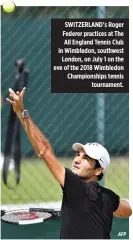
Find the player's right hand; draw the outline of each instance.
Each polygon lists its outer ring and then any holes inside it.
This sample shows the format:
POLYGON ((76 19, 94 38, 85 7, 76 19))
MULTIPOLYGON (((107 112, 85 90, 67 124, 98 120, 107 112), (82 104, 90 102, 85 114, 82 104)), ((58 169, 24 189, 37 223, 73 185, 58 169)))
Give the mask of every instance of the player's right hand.
POLYGON ((22 112, 24 109, 24 107, 23 100, 26 89, 25 86, 20 93, 18 90, 16 93, 10 88, 9 87, 10 98, 6 98, 6 101, 10 103, 13 107, 14 112, 17 114, 22 113, 22 112))

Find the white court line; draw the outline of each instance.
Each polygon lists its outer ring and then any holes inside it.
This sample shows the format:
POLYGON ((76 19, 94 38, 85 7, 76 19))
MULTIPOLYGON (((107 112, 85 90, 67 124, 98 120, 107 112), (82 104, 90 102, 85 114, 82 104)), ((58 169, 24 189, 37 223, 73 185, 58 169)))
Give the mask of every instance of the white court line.
POLYGON ((61 207, 61 201, 57 202, 49 202, 45 203, 47 202, 43 203, 34 203, 18 204, 11 204, 1 205, 1 209, 4 210, 15 210, 19 209, 34 208, 46 208, 55 209, 59 209, 60 211, 61 207))

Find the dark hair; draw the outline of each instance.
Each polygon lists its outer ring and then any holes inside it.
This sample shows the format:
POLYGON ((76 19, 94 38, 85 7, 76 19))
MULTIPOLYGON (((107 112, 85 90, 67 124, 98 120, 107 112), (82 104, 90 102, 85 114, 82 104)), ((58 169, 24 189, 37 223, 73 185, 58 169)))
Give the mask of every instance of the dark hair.
MULTIPOLYGON (((95 168, 94 166, 95 169, 100 168, 101 168, 100 164, 97 159, 96 161, 95 159, 95 168)), ((102 172, 99 176, 98 174, 98 178, 97 176, 99 182, 103 177, 104 175, 102 172)))

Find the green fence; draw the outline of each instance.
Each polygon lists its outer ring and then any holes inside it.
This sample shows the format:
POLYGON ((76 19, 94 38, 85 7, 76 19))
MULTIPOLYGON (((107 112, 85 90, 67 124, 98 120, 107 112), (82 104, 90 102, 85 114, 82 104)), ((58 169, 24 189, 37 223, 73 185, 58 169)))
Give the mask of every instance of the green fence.
MULTIPOLYGON (((71 144, 77 140, 82 142, 93 141, 97 141, 98 130, 97 127, 97 94, 51 94, 50 89, 51 80, 50 82, 51 71, 50 66, 51 59, 50 50, 51 42, 50 38, 51 34, 51 18, 80 17, 97 18, 97 11, 95 7, 77 8, 60 8, 36 8, 32 8, 18 8, 12 15, 2 14, 2 92, 4 97, 7 97, 8 88, 14 86, 14 64, 16 59, 24 58, 26 65, 30 71, 30 79, 28 89, 26 96, 25 105, 29 110, 31 115, 36 123, 50 140, 56 153, 61 155, 64 154, 66 155, 71 153, 71 144)), ((128 151, 128 94, 105 94, 105 144, 110 152, 120 154, 126 154, 128 151)), ((128 8, 124 7, 118 8, 108 8, 104 16, 115 17, 128 17, 128 8)), ((6 103, 2 110, 2 151, 4 144, 5 136, 7 125, 7 121, 9 113, 9 107, 6 103)), ((22 131, 22 149, 23 155, 31 155, 34 153, 32 147, 22 131)))

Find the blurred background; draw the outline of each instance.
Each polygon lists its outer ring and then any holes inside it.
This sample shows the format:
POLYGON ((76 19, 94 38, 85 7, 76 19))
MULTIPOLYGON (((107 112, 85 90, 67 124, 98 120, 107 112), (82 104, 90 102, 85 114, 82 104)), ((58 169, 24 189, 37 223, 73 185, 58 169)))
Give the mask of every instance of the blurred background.
MULTIPOLYGON (((85 143, 95 141, 102 143, 109 150, 111 157, 111 164, 105 175, 104 179, 101 183, 106 187, 111 189, 121 196, 121 198, 128 198, 129 188, 129 154, 129 98, 128 94, 58 94, 51 94, 51 18, 129 18, 129 11, 128 7, 17 7, 13 13, 7 14, 2 11, 1 34, 1 65, 2 69, 1 80, 1 151, 0 167, 2 171, 3 165, 3 155, 7 132, 8 121, 11 108, 9 104, 5 102, 5 98, 8 97, 8 87, 14 88, 15 79, 15 61, 18 59, 24 59, 24 64, 29 70, 29 80, 27 90, 25 97, 25 108, 28 109, 33 120, 50 141, 53 147, 55 153, 64 166, 71 167, 71 163, 74 157, 74 153, 71 146, 75 142, 85 143)), ((31 145, 23 129, 21 127, 21 165, 20 182, 18 186, 11 190, 6 187, 2 182, 1 191, 2 195, 1 199, 2 207, 8 209, 15 206, 27 206, 60 207, 62 195, 60 187, 53 177, 43 161, 37 158, 31 145)), ((13 156, 11 156, 12 160, 8 177, 10 184, 14 183, 14 171, 13 156)), ((127 230, 129 225, 125 225, 127 230)), ((122 219, 121 226, 124 223, 122 219)), ((114 238, 118 238, 116 234, 114 238)))

